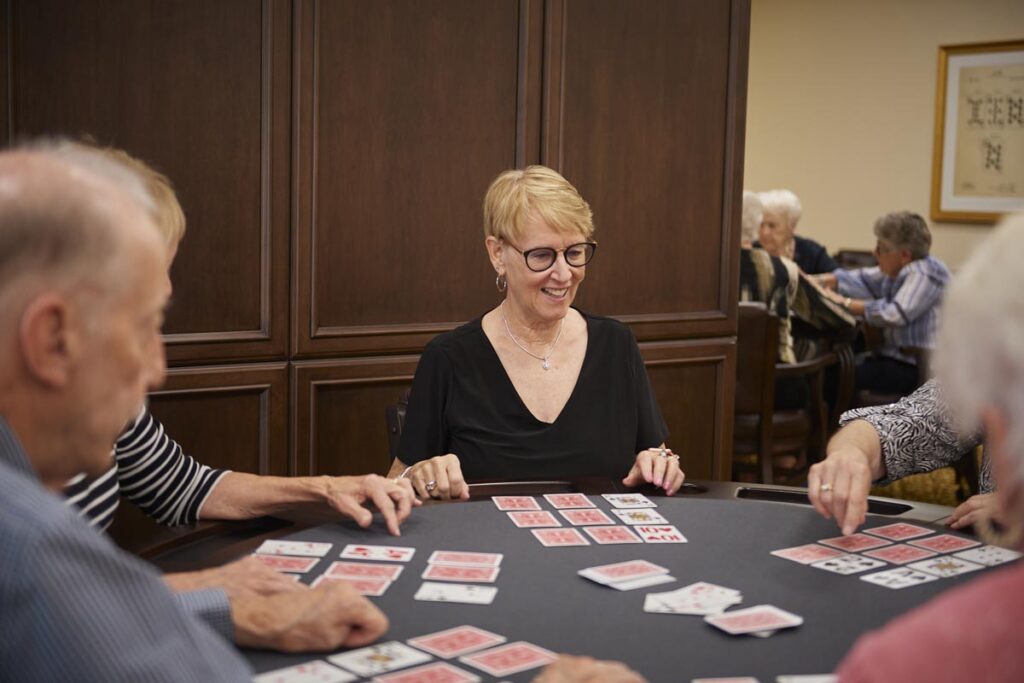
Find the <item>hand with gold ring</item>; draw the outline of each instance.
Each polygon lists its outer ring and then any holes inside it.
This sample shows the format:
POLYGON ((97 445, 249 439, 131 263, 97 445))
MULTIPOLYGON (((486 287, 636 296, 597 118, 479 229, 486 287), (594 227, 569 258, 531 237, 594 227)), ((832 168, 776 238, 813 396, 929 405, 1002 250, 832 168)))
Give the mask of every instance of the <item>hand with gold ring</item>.
POLYGON ((634 464, 627 475, 622 481, 624 485, 631 487, 638 486, 644 483, 650 483, 665 490, 666 495, 674 495, 682 486, 685 479, 685 475, 680 466, 680 458, 662 443, 660 446, 646 449, 637 454, 634 464))
MULTIPOLYGON (((438 456, 413 464, 404 471, 403 478, 408 479, 416 493, 422 499, 430 498, 438 500, 469 500, 469 488, 463 478, 460 461, 456 455, 450 453, 445 455, 438 456)), ((396 460, 396 466, 392 471, 403 464, 396 460)))
POLYGON ((877 435, 867 422, 858 421, 848 425, 830 442, 827 457, 810 468, 808 474, 808 498, 818 513, 827 518, 834 517, 844 536, 851 534, 865 521, 871 482, 883 474, 874 467, 868 451, 879 449, 877 435), (870 443, 873 436, 874 444, 870 443))

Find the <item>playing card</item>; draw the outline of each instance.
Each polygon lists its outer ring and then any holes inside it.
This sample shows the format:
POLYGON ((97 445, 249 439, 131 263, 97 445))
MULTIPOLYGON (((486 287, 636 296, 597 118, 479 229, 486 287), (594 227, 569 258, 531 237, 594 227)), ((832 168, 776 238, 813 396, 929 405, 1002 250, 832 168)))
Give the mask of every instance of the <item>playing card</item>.
POLYGON ((493 496, 492 500, 498 509, 503 511, 524 510, 540 510, 541 507, 535 498, 528 496, 493 496))
POLYGON ((612 513, 618 517, 621 522, 630 525, 634 525, 643 524, 647 525, 668 524, 668 520, 664 518, 661 514, 651 509, 640 508, 638 509, 613 509, 612 513))
POLYGON ((471 652, 500 644, 506 641, 505 637, 473 626, 465 625, 410 639, 407 643, 419 649, 424 650, 438 657, 449 658, 467 654, 471 652))
POLYGON ((559 528, 557 529, 537 529, 530 531, 543 545, 548 547, 559 546, 587 546, 591 543, 579 533, 578 529, 571 528, 559 528))
POLYGON ((682 535, 675 526, 666 525, 664 526, 635 526, 631 529, 646 543, 684 543, 688 542, 685 536, 682 535))
POLYGON ((643 543, 631 530, 629 527, 621 526, 595 526, 593 527, 582 527, 586 534, 599 544, 643 543))
POLYGON ((362 677, 369 677, 395 670, 430 661, 431 656, 397 641, 391 641, 327 657, 330 662, 362 677))
POLYGON ((424 579, 446 581, 485 583, 493 583, 496 579, 500 570, 500 567, 484 567, 434 564, 428 566, 420 578, 424 579))
POLYGON ((943 578, 947 578, 978 570, 983 569, 983 565, 958 558, 950 556, 942 556, 913 563, 906 565, 910 568, 922 571, 943 578))
POLYGON ((411 560, 415 552, 415 548, 405 547, 370 545, 360 545, 350 544, 345 546, 340 556, 344 559, 350 559, 407 562, 411 560))
POLYGON ((1021 557, 1021 553, 996 546, 986 545, 961 552, 955 553, 955 557, 988 566, 995 566, 1015 560, 1021 557))
POLYGON ((655 508, 658 506, 642 494, 603 494, 603 497, 616 508, 620 509, 643 508, 655 508))
POLYGON ((543 496, 552 506, 558 509, 593 508, 595 507, 594 503, 585 495, 577 493, 572 493, 568 494, 547 494, 543 496))
POLYGON ((888 525, 862 530, 866 533, 888 539, 892 541, 903 541, 909 539, 927 535, 934 532, 930 529, 906 523, 894 523, 888 525))
POLYGON ((373 683, 476 683, 481 680, 479 676, 465 671, 445 662, 435 662, 404 671, 392 673, 373 678, 373 683))
POLYGON ((492 676, 499 677, 513 674, 546 665, 555 661, 557 657, 554 653, 526 642, 519 641, 481 652, 461 657, 459 661, 484 671, 492 676))
POLYGON ((498 591, 497 587, 467 584, 424 582, 414 596, 415 600, 441 602, 451 602, 469 604, 491 604, 498 591))
POLYGON ((698 582, 670 592, 660 593, 650 593, 645 596, 645 611, 650 612, 695 615, 719 614, 729 607, 743 601, 739 591, 704 582, 698 582))
POLYGON ((910 545, 942 553, 949 552, 960 551, 980 545, 978 541, 971 540, 963 537, 950 534, 943 534, 920 540, 910 541, 910 545))
POLYGON ((257 675, 252 678, 253 683, 347 683, 358 680, 356 676, 335 667, 321 660, 316 660, 309 662, 272 671, 257 675))
POLYGON ((819 540, 818 543, 826 545, 843 550, 847 552, 858 552, 876 548, 891 544, 891 541, 875 537, 861 533, 856 533, 848 536, 842 536, 819 540))
POLYGON ((644 578, 657 575, 667 574, 670 570, 645 560, 633 560, 629 561, 591 567, 577 571, 579 575, 592 581, 606 585, 618 582, 644 578))
POLYGON ((758 631, 772 631, 799 626, 803 623, 803 618, 770 605, 760 605, 717 615, 709 615, 704 618, 706 622, 728 633, 735 635, 752 633, 758 631))
POLYGON ((846 575, 858 573, 886 565, 885 562, 875 559, 854 554, 850 554, 824 560, 812 564, 809 566, 839 574, 846 575))
POLYGON ((345 582, 351 585, 363 596, 382 596, 390 586, 392 582, 385 578, 334 577, 326 575, 321 575, 312 582, 311 587, 315 588, 325 581, 340 582, 345 582))
POLYGON ((296 541, 266 540, 256 549, 255 553, 260 554, 280 555, 310 557, 324 557, 331 549, 332 543, 323 543, 296 541))
POLYGON ((503 554, 495 553, 453 551, 445 551, 439 550, 433 552, 428 559, 428 564, 442 564, 468 566, 476 566, 495 567, 500 566, 503 558, 503 554))
POLYGON ((392 581, 398 578, 404 567, 400 565, 336 561, 330 565, 324 574, 333 578, 382 578, 392 581))
POLYGON ((560 527, 561 523, 549 511, 514 511, 506 513, 517 527, 521 528, 542 527, 560 527))
POLYGON ((589 509, 577 509, 559 510, 559 514, 573 525, 581 526, 586 525, 611 525, 615 523, 602 510, 595 508, 589 509))
POLYGON ((262 563, 273 569, 283 572, 306 573, 318 563, 319 558, 315 557, 294 557, 279 555, 255 554, 253 556, 262 563))
POLYGON ((866 575, 859 577, 861 580, 892 589, 901 589, 937 580, 936 576, 906 567, 900 567, 894 569, 866 575))
POLYGON ((771 555, 803 564, 808 565, 823 560, 840 556, 844 554, 838 550, 815 544, 805 545, 771 551, 771 555))
POLYGON ((898 544, 864 552, 863 555, 895 564, 900 565, 934 556, 935 552, 905 544, 898 544))

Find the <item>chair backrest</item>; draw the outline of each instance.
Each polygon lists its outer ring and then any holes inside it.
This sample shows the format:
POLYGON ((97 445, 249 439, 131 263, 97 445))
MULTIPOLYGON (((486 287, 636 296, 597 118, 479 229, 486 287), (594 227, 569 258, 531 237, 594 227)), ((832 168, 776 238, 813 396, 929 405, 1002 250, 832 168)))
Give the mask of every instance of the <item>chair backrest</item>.
POLYGON ((841 249, 833 255, 833 258, 842 269, 854 269, 864 267, 871 267, 877 265, 877 260, 872 251, 848 249, 841 249))
POLYGON ((775 367, 778 350, 778 318, 761 303, 741 302, 739 306, 739 320, 738 324, 735 399, 735 412, 739 414, 755 414, 768 415, 773 411, 775 367))
POLYGON ((385 416, 388 432, 389 450, 392 461, 397 457, 398 449, 405 418, 409 397, 409 390, 405 390, 395 404, 387 406, 385 416))

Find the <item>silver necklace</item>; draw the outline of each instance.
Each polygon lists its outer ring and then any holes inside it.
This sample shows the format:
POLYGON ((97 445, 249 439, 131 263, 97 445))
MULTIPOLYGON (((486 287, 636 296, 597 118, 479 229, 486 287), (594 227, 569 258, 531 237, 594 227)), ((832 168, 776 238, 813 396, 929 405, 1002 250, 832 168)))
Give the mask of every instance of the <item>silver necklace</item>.
POLYGON ((501 315, 507 334, 516 345, 524 352, 536 359, 542 361, 542 367, 545 371, 550 369, 550 365, 549 360, 562 334, 564 323, 564 318, 561 319, 558 333, 550 346, 546 356, 541 356, 534 353, 527 349, 511 331, 508 321, 504 313, 504 300, 499 307, 501 315))

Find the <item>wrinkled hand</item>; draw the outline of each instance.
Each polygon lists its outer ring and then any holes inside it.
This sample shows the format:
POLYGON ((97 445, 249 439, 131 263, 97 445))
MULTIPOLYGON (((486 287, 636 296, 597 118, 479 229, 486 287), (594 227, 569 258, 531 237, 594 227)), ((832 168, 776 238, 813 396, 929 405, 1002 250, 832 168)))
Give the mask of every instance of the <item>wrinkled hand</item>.
POLYGON ((838 284, 838 281, 836 275, 829 273, 821 273, 823 274, 811 275, 808 277, 821 288, 822 288, 828 291, 835 290, 838 284))
POLYGON ((409 481, 389 479, 376 475, 366 475, 355 477, 328 477, 324 495, 329 504, 337 511, 354 519, 363 529, 372 523, 373 516, 371 511, 364 506, 370 501, 381 513, 391 534, 395 536, 400 536, 400 524, 409 517, 412 507, 422 504, 415 497, 409 481))
POLYGON ((644 678, 621 663, 608 661, 599 661, 589 657, 581 657, 565 655, 561 655, 557 661, 544 668, 539 675, 535 678, 533 683, 647 683, 644 678))
POLYGON ((647 449, 637 454, 635 462, 627 475, 621 482, 625 485, 631 487, 637 486, 643 483, 650 483, 665 490, 666 495, 674 495, 682 486, 686 476, 680 468, 679 456, 672 453, 671 449, 663 449, 659 447, 647 449), (668 453, 668 457, 661 457, 662 452, 668 453))
POLYGON ((246 557, 219 567, 199 571, 164 574, 164 582, 175 592, 185 592, 213 588, 224 589, 230 598, 238 598, 254 596, 266 596, 283 593, 309 590, 305 585, 295 581, 288 576, 272 569, 252 557, 246 557))
POLYGON ((236 644, 246 647, 263 648, 295 653, 331 651, 343 647, 361 647, 376 641, 388 629, 388 621, 384 614, 345 581, 332 580, 323 582, 317 588, 291 593, 233 599, 230 604, 235 628, 236 644))
POLYGON ((953 529, 961 529, 972 525, 982 517, 986 517, 1000 523, 1006 523, 999 511, 994 493, 974 495, 955 509, 946 524, 953 529))
POLYGON ((414 464, 404 476, 411 482, 417 495, 421 498, 433 498, 439 500, 451 500, 455 499, 468 500, 470 496, 468 486, 463 478, 460 461, 454 453, 439 456, 414 464))
POLYGON ((830 453, 826 459, 812 466, 808 473, 808 496, 815 509, 825 518, 834 517, 844 536, 852 534, 865 520, 872 477, 866 456, 858 449, 846 448, 830 453), (822 491, 822 485, 829 485, 831 490, 822 491))

